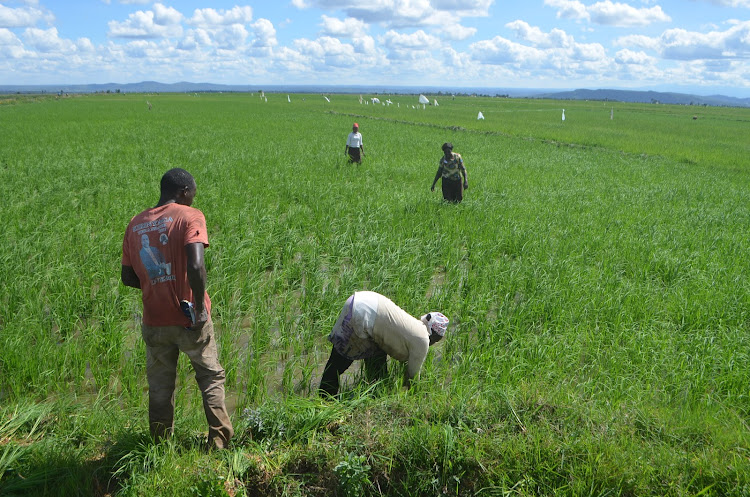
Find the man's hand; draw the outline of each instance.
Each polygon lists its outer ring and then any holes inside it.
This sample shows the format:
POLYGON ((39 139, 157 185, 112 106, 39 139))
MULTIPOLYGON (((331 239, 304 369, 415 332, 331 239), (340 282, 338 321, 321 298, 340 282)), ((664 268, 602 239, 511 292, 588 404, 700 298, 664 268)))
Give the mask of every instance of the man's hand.
POLYGON ((205 307, 200 313, 196 312, 196 318, 195 322, 189 329, 193 331, 201 331, 207 322, 208 320, 208 314, 205 307))

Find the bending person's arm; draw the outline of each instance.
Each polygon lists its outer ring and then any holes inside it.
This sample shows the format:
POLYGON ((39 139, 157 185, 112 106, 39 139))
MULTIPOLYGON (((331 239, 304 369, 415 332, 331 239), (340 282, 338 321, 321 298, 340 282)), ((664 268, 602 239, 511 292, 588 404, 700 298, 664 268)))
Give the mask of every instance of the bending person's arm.
POLYGON ((409 357, 407 362, 407 366, 405 374, 404 384, 407 388, 411 386, 411 382, 413 379, 418 377, 422 366, 426 358, 429 348, 429 343, 419 341, 419 343, 410 344, 409 357))

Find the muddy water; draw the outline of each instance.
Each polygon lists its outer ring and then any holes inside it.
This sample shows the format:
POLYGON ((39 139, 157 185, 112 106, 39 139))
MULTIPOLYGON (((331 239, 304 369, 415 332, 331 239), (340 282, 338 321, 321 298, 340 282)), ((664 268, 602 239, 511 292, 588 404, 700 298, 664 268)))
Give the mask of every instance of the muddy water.
MULTIPOLYGON (((245 315, 233 323, 225 325, 216 319, 214 326, 217 338, 220 342, 219 358, 223 365, 237 368, 235 379, 225 390, 226 404, 230 414, 250 407, 249 392, 253 391, 253 397, 258 398, 257 386, 261 388, 260 397, 296 395, 303 396, 316 396, 324 368, 330 353, 330 343, 323 337, 310 336, 309 331, 304 329, 300 304, 304 297, 303 290, 293 290, 273 297, 263 312, 266 316, 277 316, 269 323, 262 324, 252 315, 245 315), (262 350, 255 349, 254 333, 263 333, 262 350), (251 385, 252 381, 262 382, 262 385, 251 385)), ((139 316, 135 316, 128 324, 124 337, 123 358, 124 368, 142 348, 139 316)), ((185 358, 181 358, 178 370, 177 396, 183 388, 195 389, 191 367, 185 358)), ((361 377, 361 361, 355 361, 341 379, 341 390, 350 389, 361 377)), ((327 283, 332 286, 338 286, 338 277, 334 277, 327 283)), ((91 369, 87 367, 86 380, 93 381, 91 369)), ((143 383, 146 390, 144 371, 143 383)))

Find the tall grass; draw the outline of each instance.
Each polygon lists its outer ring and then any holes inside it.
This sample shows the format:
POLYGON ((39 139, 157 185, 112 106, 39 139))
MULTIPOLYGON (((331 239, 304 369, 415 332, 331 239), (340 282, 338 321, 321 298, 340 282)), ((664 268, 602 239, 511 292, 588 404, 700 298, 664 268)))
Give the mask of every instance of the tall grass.
POLYGON ((439 107, 411 108, 413 97, 395 96, 390 107, 357 104, 358 96, 334 95, 329 105, 318 95, 270 96, 238 95, 149 95, 150 112, 142 95, 94 95, 0 106, 0 191, 7 246, 0 259, 0 492, 4 495, 439 495, 745 495, 750 491, 748 451, 748 262, 749 174, 745 140, 748 110, 603 103, 469 98, 443 99, 439 107), (185 167, 198 179, 196 206, 206 213, 211 245, 206 253, 214 316, 237 438, 230 452, 202 452, 205 423, 188 361, 179 361, 176 437, 168 443, 154 446, 147 438, 145 352, 140 336, 140 294, 118 283, 122 233, 130 217, 157 201, 160 174, 172 167, 185 167), (392 361, 389 378, 374 386, 361 381, 357 366, 346 374, 343 401, 326 404, 317 398, 317 385, 330 348, 325 338, 346 298, 359 288, 382 292, 414 315, 439 309, 452 319, 447 339, 431 351, 420 379, 408 392, 399 387, 404 367, 392 361), (470 188, 462 205, 447 205, 429 190, 444 141, 452 141, 467 163, 470 188), (343 143, 353 120, 360 122, 367 157, 361 166, 346 164, 343 143))

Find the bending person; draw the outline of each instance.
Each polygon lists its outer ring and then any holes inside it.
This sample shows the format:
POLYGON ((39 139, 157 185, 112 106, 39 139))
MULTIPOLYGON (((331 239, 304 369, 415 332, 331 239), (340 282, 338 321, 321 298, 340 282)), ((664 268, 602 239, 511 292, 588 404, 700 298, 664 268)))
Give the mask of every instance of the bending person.
POLYGON ((350 366, 354 360, 364 359, 366 376, 371 380, 382 378, 387 372, 387 355, 407 364, 405 386, 409 386, 412 379, 417 377, 427 355, 429 347, 438 342, 444 337, 449 320, 440 312, 433 312, 416 319, 383 295, 369 291, 362 291, 354 294, 348 298, 328 338, 332 345, 331 355, 325 367, 319 388, 321 395, 337 395, 339 388, 339 378, 350 366))

